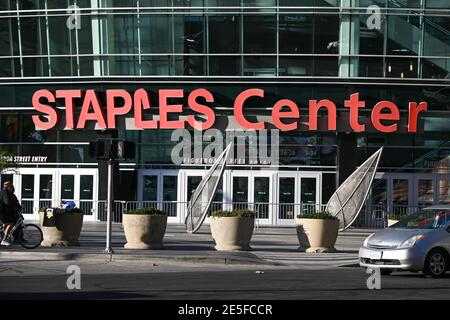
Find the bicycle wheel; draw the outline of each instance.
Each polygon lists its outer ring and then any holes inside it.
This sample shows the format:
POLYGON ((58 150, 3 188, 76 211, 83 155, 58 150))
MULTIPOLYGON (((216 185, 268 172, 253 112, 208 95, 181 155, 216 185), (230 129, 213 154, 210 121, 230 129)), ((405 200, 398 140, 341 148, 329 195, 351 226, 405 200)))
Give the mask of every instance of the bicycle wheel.
POLYGON ((37 225, 31 224, 24 224, 20 235, 18 239, 17 238, 18 241, 24 248, 29 249, 33 249, 39 246, 41 243, 43 239, 43 235, 41 230, 37 225))

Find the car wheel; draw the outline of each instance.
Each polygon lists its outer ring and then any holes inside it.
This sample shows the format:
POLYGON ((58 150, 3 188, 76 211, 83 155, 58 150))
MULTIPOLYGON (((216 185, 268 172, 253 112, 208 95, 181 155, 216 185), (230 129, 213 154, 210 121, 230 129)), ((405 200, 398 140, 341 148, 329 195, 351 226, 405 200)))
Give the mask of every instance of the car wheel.
POLYGON ((427 256, 424 267, 424 273, 434 278, 439 278, 444 276, 448 268, 448 258, 446 254, 443 250, 439 249, 433 249, 427 256))
POLYGON ((382 269, 381 270, 380 269, 381 275, 391 275, 393 271, 394 270, 388 269, 382 269))

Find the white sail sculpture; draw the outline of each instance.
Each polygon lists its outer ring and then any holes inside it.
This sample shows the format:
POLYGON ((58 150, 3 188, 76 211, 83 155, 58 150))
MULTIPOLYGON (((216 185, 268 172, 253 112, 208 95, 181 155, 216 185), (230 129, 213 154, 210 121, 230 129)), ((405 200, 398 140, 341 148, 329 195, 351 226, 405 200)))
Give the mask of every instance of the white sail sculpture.
POLYGON ((347 229, 357 218, 363 207, 368 195, 379 164, 383 148, 383 146, 369 158, 343 182, 331 197, 326 206, 325 210, 330 212, 340 220, 340 231, 347 229))
POLYGON ((230 152, 232 143, 231 142, 218 157, 210 169, 202 179, 191 198, 188 205, 186 219, 185 218, 186 229, 188 233, 195 233, 201 226, 206 217, 217 190, 220 181, 223 175, 226 164, 228 160, 229 150, 230 152))

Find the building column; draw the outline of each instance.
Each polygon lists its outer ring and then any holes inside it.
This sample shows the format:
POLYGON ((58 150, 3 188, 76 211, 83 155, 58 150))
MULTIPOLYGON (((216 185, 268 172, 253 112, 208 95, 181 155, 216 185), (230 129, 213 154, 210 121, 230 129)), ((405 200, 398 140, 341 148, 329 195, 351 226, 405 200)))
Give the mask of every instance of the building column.
POLYGON ((353 133, 338 133, 337 150, 337 161, 336 188, 340 186, 356 169, 357 165, 357 140, 356 133, 352 132, 353 133))
POLYGON ((340 23, 339 50, 339 77, 354 77, 358 76, 359 66, 359 57, 349 57, 349 55, 359 54, 360 24, 360 19, 359 15, 346 14, 351 12, 351 7, 359 7, 359 0, 341 0, 341 11, 342 13, 340 23))

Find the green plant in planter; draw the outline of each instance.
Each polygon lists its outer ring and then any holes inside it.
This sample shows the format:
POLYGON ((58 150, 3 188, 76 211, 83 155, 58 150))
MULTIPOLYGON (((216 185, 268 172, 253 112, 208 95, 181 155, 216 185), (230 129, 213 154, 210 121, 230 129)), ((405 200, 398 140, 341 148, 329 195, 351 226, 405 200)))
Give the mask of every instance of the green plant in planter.
POLYGON ((388 219, 393 220, 400 220, 402 219, 407 215, 403 214, 391 214, 393 215, 389 215, 388 218, 388 219))
POLYGON ((250 218, 254 218, 256 217, 256 213, 254 211, 248 210, 237 210, 227 211, 221 210, 223 211, 216 211, 211 214, 212 217, 220 218, 221 217, 231 217, 250 218))
POLYGON ((330 212, 326 211, 321 211, 319 212, 310 212, 299 215, 297 215, 297 218, 304 219, 323 219, 330 220, 337 219, 337 217, 333 216, 330 212))
POLYGON ((150 207, 148 208, 142 208, 128 211, 123 214, 138 215, 167 215, 167 213, 155 208, 150 207))

